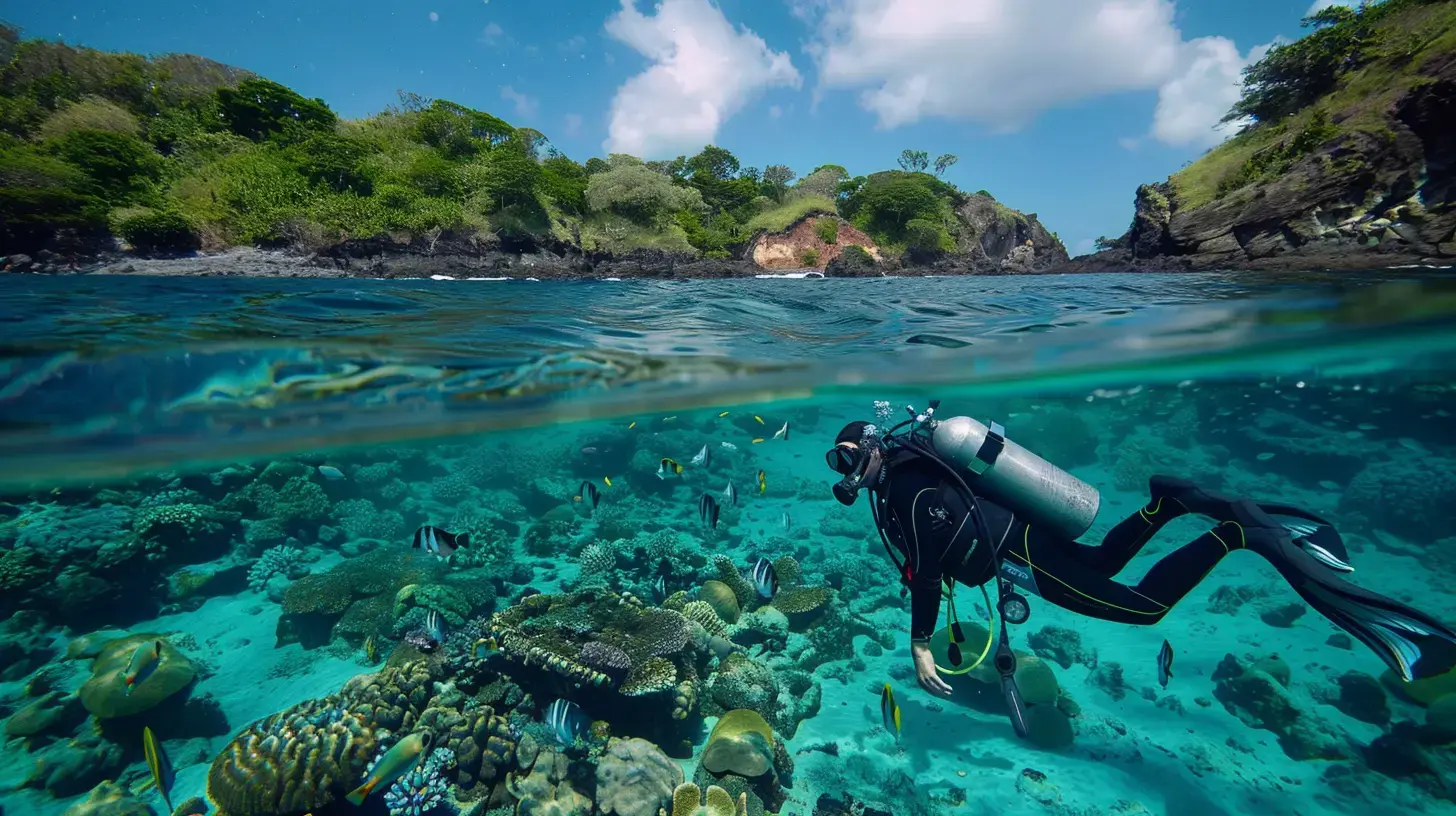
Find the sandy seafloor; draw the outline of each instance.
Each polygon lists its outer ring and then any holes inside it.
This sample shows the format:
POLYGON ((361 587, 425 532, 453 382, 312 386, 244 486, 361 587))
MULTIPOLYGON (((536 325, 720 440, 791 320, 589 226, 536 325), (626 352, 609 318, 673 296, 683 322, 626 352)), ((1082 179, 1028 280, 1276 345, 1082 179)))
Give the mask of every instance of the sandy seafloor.
MULTIPOLYGON (((1278 602, 1297 600, 1272 567, 1251 553, 1234 553, 1158 627, 1130 627, 1089 620, 1035 600, 1032 620, 1013 633, 1022 649, 1027 634, 1049 624, 1074 629, 1103 662, 1121 664, 1130 690, 1120 701, 1087 680, 1091 672, 1081 664, 1056 671, 1062 686, 1082 707, 1076 743, 1064 752, 1041 751, 1016 739, 1006 719, 935 698, 916 687, 908 672, 908 611, 899 607, 871 613, 872 621, 896 633, 896 649, 865 659, 868 668, 847 683, 820 670, 824 695, 821 713, 803 723, 788 746, 797 763, 790 803, 783 812, 807 816, 820 793, 854 795, 897 814, 909 812, 907 800, 934 797, 941 812, 1006 816, 1125 814, 1337 814, 1370 812, 1368 802, 1349 801, 1322 779, 1332 763, 1289 759, 1268 731, 1251 729, 1213 700, 1213 671, 1226 654, 1257 656, 1278 653, 1292 668, 1291 689, 1305 711, 1314 713, 1364 745, 1382 731, 1317 700, 1316 691, 1349 669, 1380 675, 1384 665, 1362 646, 1343 650, 1325 642, 1338 629, 1311 611, 1286 629, 1266 625, 1248 604, 1236 615, 1210 613, 1209 596, 1225 584, 1267 584, 1278 602), (893 681, 903 712, 903 733, 898 742, 880 726, 879 687, 893 681), (1175 647, 1174 678, 1166 690, 1156 688, 1155 656, 1164 638, 1175 647), (1045 773, 1048 786, 1033 794, 1018 783, 1025 768, 1045 773), (1183 704, 1181 714, 1155 703, 1171 694, 1183 704), (838 756, 804 749, 836 742, 838 756)), ((234 730, 298 701, 337 691, 350 676, 371 670, 361 659, 342 660, 320 650, 273 646, 280 606, 249 589, 233 597, 210 598, 199 610, 136 623, 128 630, 189 634, 198 646, 188 653, 207 669, 193 694, 213 694, 234 730)), ((1355 548, 1358 582, 1419 605, 1439 618, 1456 621, 1456 596, 1413 556, 1355 548)), ((34 761, 14 740, 0 754, 0 796, 6 814, 60 815, 75 799, 61 801, 35 789, 18 789, 34 761)), ((230 738, 225 736, 167 744, 177 775, 172 801, 204 795, 208 764, 230 738)), ((1103 489, 1103 505, 1093 539, 1145 502, 1141 495, 1112 490, 1109 472, 1099 465, 1073 471, 1103 489)), ((1408 785, 1371 775, 1390 812, 1456 813, 1456 805, 1421 794, 1408 785)), ((1205 525, 1184 519, 1165 530, 1123 574, 1136 578, 1157 555, 1201 532, 1205 525)), ((752 505, 744 511, 743 526, 767 528, 777 523, 783 501, 752 505)), ((1338 496, 1291 487, 1279 497, 1327 513, 1338 496)), ((795 504, 796 525, 813 529, 832 502, 795 504)), ((793 443, 794 456, 816 462, 823 445, 818 438, 793 443)), ((1423 719, 1419 707, 1391 698, 1396 718, 1423 719)), ((973 620, 981 594, 962 589, 962 616, 973 620)), ((128 769, 122 781, 133 785, 147 774, 139 762, 128 769)), ((320 572, 340 557, 331 552, 310 567, 320 572)), ((0 693, 19 698, 18 683, 8 683, 0 693)), ((573 566, 558 570, 559 583, 570 582, 573 566)), ((154 792, 143 798, 163 812, 154 792)), ((695 762, 681 763, 690 780, 695 762)), ((532 582, 549 593, 553 583, 532 582)))

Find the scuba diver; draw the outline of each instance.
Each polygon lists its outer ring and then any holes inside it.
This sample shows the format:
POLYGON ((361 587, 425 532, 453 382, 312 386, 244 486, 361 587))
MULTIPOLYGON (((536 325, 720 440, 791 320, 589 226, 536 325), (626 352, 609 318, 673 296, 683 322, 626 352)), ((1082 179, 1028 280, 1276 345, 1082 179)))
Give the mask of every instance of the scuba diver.
MULTIPOLYGON (((1174 477, 1152 476, 1148 504, 1115 526, 1097 547, 1077 543, 1096 518, 1101 498, 1095 489, 1005 437, 1004 428, 965 417, 935 420, 936 401, 922 414, 907 406, 911 418, 886 431, 863 420, 845 426, 826 455, 827 465, 843 477, 832 489, 837 500, 847 506, 868 489, 879 534, 911 597, 911 650, 919 683, 929 692, 946 697, 952 692, 938 671, 963 673, 965 636, 955 612, 954 585, 978 586, 992 609, 985 585, 996 580, 1000 631, 994 660, 1017 734, 1027 735, 1015 679, 1016 656, 1009 646, 1006 623, 1023 624, 1031 614, 1024 592, 1085 616, 1134 625, 1155 625, 1232 550, 1251 550, 1269 561, 1308 605, 1375 651, 1393 671, 1407 681, 1446 673, 1456 666, 1456 632, 1418 610, 1345 581, 1338 574, 1353 571, 1343 540, 1327 521, 1297 508, 1225 497, 1174 477), (1189 513, 1214 519, 1213 528, 1160 559, 1135 586, 1114 578, 1165 524, 1189 513), (944 598, 948 606, 950 667, 938 667, 930 646, 944 598)), ((973 667, 990 653, 992 634, 988 638, 973 667)))

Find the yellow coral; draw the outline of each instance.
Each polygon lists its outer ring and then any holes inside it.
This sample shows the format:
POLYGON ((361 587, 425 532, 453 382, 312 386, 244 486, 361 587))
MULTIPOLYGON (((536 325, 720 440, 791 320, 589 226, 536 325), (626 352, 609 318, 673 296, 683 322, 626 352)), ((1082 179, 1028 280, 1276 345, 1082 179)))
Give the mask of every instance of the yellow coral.
POLYGON ((779 590, 773 601, 773 606, 787 615, 804 615, 816 612, 826 605, 831 596, 831 591, 824 587, 792 587, 779 590))
POLYGON ((773 770, 774 737, 772 729, 759 713, 750 709, 737 709, 725 713, 715 726, 710 735, 702 756, 702 765, 709 772, 720 775, 729 772, 748 778, 759 777, 773 770))
MULTIPOLYGON (((706 801, 704 801, 704 792, 695 783, 687 782, 676 788, 673 794, 671 816, 747 816, 747 793, 742 793, 736 803, 726 790, 717 786, 709 786, 706 792, 706 801)), ((660 816, 668 816, 667 811, 660 811, 660 816)))
POLYGON ((92 676, 82 687, 79 694, 87 711, 101 719, 130 716, 150 709, 188 686, 195 678, 195 670, 190 660, 158 634, 143 633, 110 641, 99 652, 92 665, 92 676), (124 679, 136 648, 158 640, 162 641, 162 652, 157 668, 128 693, 124 679))
POLYGON ((777 578, 781 586, 788 586, 797 584, 802 576, 802 570, 798 561, 792 555, 786 555, 774 560, 773 564, 777 578))
POLYGON ((739 601, 732 588, 720 581, 714 580, 707 580, 703 585, 699 593, 700 601, 711 607, 717 618, 729 624, 736 623, 741 611, 739 601))
POLYGON ((704 601, 694 601, 685 605, 681 613, 690 620, 697 622, 711 635, 722 637, 726 634, 725 622, 710 604, 704 601))

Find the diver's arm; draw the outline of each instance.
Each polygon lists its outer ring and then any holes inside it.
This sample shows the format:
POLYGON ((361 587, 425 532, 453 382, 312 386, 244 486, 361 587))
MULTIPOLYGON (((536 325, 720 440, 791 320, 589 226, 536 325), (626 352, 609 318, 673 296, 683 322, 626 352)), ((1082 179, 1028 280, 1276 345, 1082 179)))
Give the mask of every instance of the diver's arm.
POLYGON ((923 575, 916 575, 910 583, 911 601, 911 626, 910 631, 912 643, 927 643, 936 630, 942 597, 941 585, 938 578, 927 578, 923 575))

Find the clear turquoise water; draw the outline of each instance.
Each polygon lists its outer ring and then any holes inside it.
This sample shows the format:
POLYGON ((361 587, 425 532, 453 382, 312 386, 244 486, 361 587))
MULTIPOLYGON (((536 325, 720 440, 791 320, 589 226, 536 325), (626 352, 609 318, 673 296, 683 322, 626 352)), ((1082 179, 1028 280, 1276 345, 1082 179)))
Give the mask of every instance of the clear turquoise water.
MULTIPOLYGON (((908 674, 907 614, 861 505, 846 514, 830 498, 821 455, 843 422, 869 416, 877 399, 1003 421, 1012 437, 1101 489, 1105 506, 1089 541, 1140 505, 1150 472, 1182 474, 1227 492, 1298 504, 1332 519, 1350 540, 1360 583, 1456 621, 1445 509, 1456 502, 1451 283, 1438 277, 1402 281, 1397 274, 1261 279, 1220 275, 576 283, 13 277, 0 282, 0 496, 20 512, 0 525, 5 624, 0 713, 22 720, 0 766, 5 813, 60 813, 106 778, 128 787, 148 777, 139 728, 153 727, 177 770, 172 803, 203 793, 212 763, 250 723, 376 670, 420 615, 407 598, 373 624, 379 661, 365 659, 364 629, 331 621, 303 633, 285 610, 316 578, 406 550, 419 524, 470 529, 489 543, 419 583, 486 587, 493 600, 471 595, 461 620, 503 611, 527 589, 555 593, 602 585, 654 602, 652 581, 665 572, 671 589, 698 592, 721 554, 742 570, 762 556, 795 555, 806 587, 833 586, 838 628, 808 628, 750 656, 775 674, 779 698, 762 703, 795 766, 781 812, 808 815, 822 794, 898 813, 1281 813, 1454 812, 1442 776, 1450 756, 1426 707, 1378 678, 1384 668, 1370 653, 1327 642, 1336 630, 1312 611, 1295 615, 1296 596, 1256 557, 1228 559, 1156 629, 1087 621, 1043 603, 1013 637, 1022 650, 1048 625, 1078 633, 1086 659, 1052 667, 1062 694, 1076 702, 1074 743, 1056 749, 1027 744, 972 694, 937 702, 908 674), (72 697, 95 667, 64 656, 69 641, 104 627, 162 634, 200 669, 191 685, 135 716, 98 717, 72 697), (1290 673, 1270 694, 1286 720, 1263 714, 1218 669, 1229 654, 1249 667, 1276 653, 1290 673), (733 482, 743 499, 712 535, 699 523, 696 500, 733 482), (301 565, 251 586, 245 578, 271 546, 296 549, 301 565), (879 688, 895 687, 905 723, 898 743, 880 725, 879 688), (185 506, 213 516, 186 529, 153 522, 156 509, 185 506), (1153 659, 1164 638, 1176 647, 1175 681, 1159 689, 1153 659), (574 499, 584 481, 600 488, 603 506, 589 516, 574 499), (675 481, 653 474, 664 455, 689 465, 675 481), (660 554, 641 545, 665 530, 678 540, 660 554), (687 463, 704 444, 719 452, 706 470, 687 463), (794 427, 788 442, 768 438, 786 420, 794 427), (792 701, 820 697, 811 716, 792 701)), ((693 780, 721 696, 710 659, 687 742, 662 746, 693 780)), ((503 677, 531 696, 495 707, 526 734, 562 689, 510 670, 503 677)), ((620 736, 664 737, 624 699, 581 695, 578 702, 620 736)), ((1199 527, 1173 528, 1128 568, 1132 579, 1199 527)), ((472 695, 479 676, 451 679, 472 695)))

